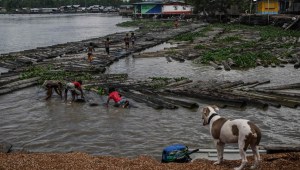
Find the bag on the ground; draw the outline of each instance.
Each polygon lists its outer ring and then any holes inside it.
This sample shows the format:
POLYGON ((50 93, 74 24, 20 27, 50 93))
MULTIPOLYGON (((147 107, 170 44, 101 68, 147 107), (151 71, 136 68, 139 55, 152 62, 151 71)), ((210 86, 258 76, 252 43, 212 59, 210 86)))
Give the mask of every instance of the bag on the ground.
POLYGON ((199 150, 199 149, 194 150, 190 152, 187 146, 180 144, 174 144, 176 145, 171 145, 165 148, 164 149, 162 153, 162 158, 161 162, 164 163, 174 162, 179 163, 186 163, 191 161, 190 154, 191 154, 199 150))

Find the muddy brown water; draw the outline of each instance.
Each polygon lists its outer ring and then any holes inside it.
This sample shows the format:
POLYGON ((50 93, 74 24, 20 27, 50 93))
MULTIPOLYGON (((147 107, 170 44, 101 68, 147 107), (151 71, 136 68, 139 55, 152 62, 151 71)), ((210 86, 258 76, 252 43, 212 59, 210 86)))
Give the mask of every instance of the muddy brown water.
MULTIPOLYGON (((43 100, 45 92, 38 87, 31 87, 5 95, 0 96, 0 132, 1 136, 0 142, 5 141, 12 143, 15 149, 24 149, 35 152, 58 152, 81 151, 93 154, 102 155, 125 156, 150 155, 159 159, 163 147, 176 143, 182 143, 187 145, 191 148, 214 148, 212 140, 207 127, 203 127, 199 111, 180 108, 176 110, 155 110, 141 103, 130 100, 138 108, 124 109, 112 107, 107 108, 102 105, 91 108, 87 103, 63 103, 56 94, 47 102, 43 100)), ((198 80, 218 79, 223 80, 259 80, 270 79, 273 84, 279 84, 299 82, 300 70, 295 70, 292 65, 288 65, 284 68, 269 68, 259 67, 246 71, 218 71, 209 66, 196 65, 188 61, 181 63, 175 61, 169 62, 164 58, 140 58, 136 59, 130 57, 120 60, 109 67, 106 73, 128 73, 131 79, 144 79, 152 76, 179 77, 183 76, 198 80)), ((249 119, 257 124, 262 130, 263 135, 261 144, 265 145, 272 144, 300 144, 300 124, 299 109, 292 109, 284 107, 279 108, 269 107, 266 111, 249 106, 245 110, 230 108, 221 109, 221 114, 229 119, 240 118, 249 119)), ((105 102, 106 96, 101 97, 87 92, 87 98, 95 100, 101 104, 105 102)), ((202 107, 208 104, 208 101, 194 100, 202 107)), ((229 145, 228 148, 235 148, 237 145, 229 145)))

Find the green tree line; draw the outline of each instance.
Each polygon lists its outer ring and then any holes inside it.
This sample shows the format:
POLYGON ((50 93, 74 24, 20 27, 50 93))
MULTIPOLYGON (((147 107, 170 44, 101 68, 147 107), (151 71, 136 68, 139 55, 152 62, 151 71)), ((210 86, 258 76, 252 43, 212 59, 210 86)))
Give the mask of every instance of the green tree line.
POLYGON ((119 5, 123 3, 121 0, 0 0, 0 6, 5 8, 9 10, 12 9, 27 7, 32 8, 51 7, 58 7, 68 5, 80 5, 83 7, 88 7, 92 5, 98 5, 111 6, 115 6, 119 5))
MULTIPOLYGON (((119 5, 124 4, 123 1, 119 0, 0 0, 0 6, 5 8, 9 10, 11 9, 27 7, 31 8, 50 7, 56 7, 68 5, 80 5, 84 7, 85 6, 87 7, 93 5, 115 6, 119 5)), ((216 10, 225 12, 231 5, 236 5, 242 11, 249 8, 251 0, 184 0, 185 2, 194 6, 195 11, 216 11, 216 10)), ((140 2, 142 0, 130 0, 129 4, 130 3, 140 2)))

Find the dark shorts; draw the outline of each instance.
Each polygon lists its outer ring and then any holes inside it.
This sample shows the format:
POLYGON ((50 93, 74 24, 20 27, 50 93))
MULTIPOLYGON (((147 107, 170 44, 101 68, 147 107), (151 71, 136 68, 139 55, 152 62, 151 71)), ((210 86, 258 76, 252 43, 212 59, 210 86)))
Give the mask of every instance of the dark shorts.
POLYGON ((125 45, 129 46, 129 42, 125 42, 125 45))
POLYGON ((109 55, 109 47, 106 47, 106 51, 109 55))

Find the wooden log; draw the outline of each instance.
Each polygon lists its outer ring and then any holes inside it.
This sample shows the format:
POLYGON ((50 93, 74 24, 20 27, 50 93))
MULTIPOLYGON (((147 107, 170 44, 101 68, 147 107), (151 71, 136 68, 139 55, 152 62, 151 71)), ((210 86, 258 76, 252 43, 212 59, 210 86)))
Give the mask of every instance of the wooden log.
POLYGON ((176 61, 183 62, 186 60, 182 58, 176 56, 175 58, 175 56, 171 56, 172 59, 176 61))
POLYGON ((296 108, 299 104, 300 106, 300 101, 297 101, 289 99, 282 98, 278 98, 275 96, 268 95, 255 93, 251 92, 252 93, 247 92, 237 91, 232 91, 231 94, 233 95, 242 96, 246 96, 253 99, 265 101, 275 102, 287 107, 294 108, 296 108))
POLYGON ((177 91, 170 90, 169 92, 179 95, 184 96, 195 98, 203 99, 207 100, 211 100, 223 103, 230 103, 231 106, 241 108, 245 106, 246 104, 246 102, 239 100, 228 98, 226 98, 222 96, 215 95, 209 94, 209 92, 204 91, 200 92, 190 91, 177 91))
POLYGON ((14 76, 8 77, 3 78, 2 77, 2 75, 0 78, 1 78, 0 80, 0 86, 2 86, 6 84, 8 84, 12 82, 16 81, 20 79, 20 76, 18 75, 14 76))
POLYGON ((10 88, 24 84, 30 83, 32 82, 36 82, 41 78, 37 77, 32 78, 23 80, 16 81, 5 85, 0 87, 1 89, 6 88, 10 88))
POLYGON ((0 91, 0 95, 6 94, 15 90, 21 90, 19 89, 30 87, 35 85, 39 82, 36 81, 32 81, 34 82, 25 83, 25 84, 18 85, 8 88, 1 88, 0 91))
POLYGON ((288 64, 289 62, 290 61, 280 58, 276 58, 283 64, 288 64))
POLYGON ((121 92, 121 94, 127 97, 136 101, 137 102, 141 102, 146 104, 146 105, 155 109, 163 109, 164 107, 163 105, 154 103, 142 97, 140 97, 131 93, 125 92, 121 92))
POLYGON ((300 93, 284 92, 270 90, 256 89, 255 90, 255 91, 268 94, 273 94, 285 97, 296 98, 300 98, 300 93))
POLYGON ((179 81, 172 83, 171 83, 165 86, 168 87, 174 87, 186 84, 193 82, 193 80, 185 79, 180 81, 179 81))
POLYGON ((240 81, 231 82, 218 86, 218 88, 224 89, 231 88, 241 85, 245 84, 244 83, 244 82, 240 80, 240 81))
POLYGON ((230 71, 231 69, 228 63, 224 60, 221 61, 223 62, 221 62, 223 66, 226 71, 230 71))
POLYGON ((222 67, 221 67, 212 61, 210 61, 209 64, 215 68, 217 70, 222 70, 222 67))
POLYGON ((296 69, 300 68, 300 62, 296 62, 298 63, 294 64, 294 68, 296 69))
POLYGON ((276 64, 275 63, 271 63, 271 67, 275 68, 276 66, 276 64))
POLYGON ((173 104, 169 103, 161 98, 156 96, 154 97, 150 95, 140 94, 138 94, 130 92, 126 92, 125 95, 135 96, 139 98, 142 98, 146 100, 156 104, 161 105, 165 108, 168 109, 177 109, 178 107, 173 104))
POLYGON ((266 151, 267 149, 267 154, 281 153, 288 152, 300 152, 300 145, 263 145, 260 147, 263 147, 266 151))
POLYGON ((292 89, 299 89, 300 87, 300 83, 293 83, 295 84, 281 85, 269 87, 263 87, 260 89, 269 90, 277 90, 292 89))
POLYGON ((265 81, 261 81, 252 85, 248 86, 249 88, 253 88, 257 86, 270 83, 270 80, 263 80, 265 81))
POLYGON ((168 56, 165 57, 168 62, 172 62, 171 58, 168 56))
POLYGON ((230 57, 229 59, 228 57, 227 62, 230 67, 235 67, 236 65, 232 59, 230 57))
POLYGON ((256 63, 257 66, 261 66, 262 64, 262 62, 259 58, 258 60, 257 58, 256 63))
MULTIPOLYGON (((172 104, 184 107, 185 108, 194 109, 192 108, 197 108, 200 106, 197 103, 193 102, 189 102, 176 99, 168 97, 169 96, 164 96, 165 93, 163 92, 158 92, 160 95, 157 94, 157 92, 155 92, 148 90, 143 89, 141 90, 137 90, 145 94, 153 96, 155 98, 160 98, 165 101, 172 104)), ((166 94, 170 96, 170 93, 168 93, 166 94)))

